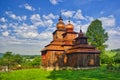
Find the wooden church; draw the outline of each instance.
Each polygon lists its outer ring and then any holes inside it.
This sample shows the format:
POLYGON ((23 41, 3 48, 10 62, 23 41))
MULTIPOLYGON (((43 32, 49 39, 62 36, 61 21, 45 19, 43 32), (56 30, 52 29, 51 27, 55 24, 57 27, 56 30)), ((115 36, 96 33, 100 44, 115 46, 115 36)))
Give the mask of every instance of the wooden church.
POLYGON ((70 22, 70 20, 67 25, 65 25, 61 16, 59 17, 59 21, 56 25, 56 29, 53 33, 53 40, 41 50, 42 60, 42 66, 47 69, 60 69, 68 67, 73 68, 87 68, 96 67, 100 66, 100 51, 96 49, 92 46, 88 44, 87 39, 87 38, 83 33, 81 29, 79 33, 78 33, 74 31, 74 27, 70 22))

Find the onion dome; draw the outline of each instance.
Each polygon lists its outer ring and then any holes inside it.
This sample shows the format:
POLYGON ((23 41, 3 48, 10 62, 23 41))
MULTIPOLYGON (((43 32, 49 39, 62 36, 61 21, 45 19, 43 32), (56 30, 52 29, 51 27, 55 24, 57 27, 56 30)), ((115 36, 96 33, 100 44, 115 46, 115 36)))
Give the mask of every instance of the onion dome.
POLYGON ((70 22, 71 21, 67 21, 69 22, 66 26, 66 31, 73 31, 74 27, 70 22))
POLYGON ((56 25, 56 28, 59 30, 64 30, 65 28, 65 23, 64 25, 63 20, 61 16, 59 17, 59 21, 56 25))

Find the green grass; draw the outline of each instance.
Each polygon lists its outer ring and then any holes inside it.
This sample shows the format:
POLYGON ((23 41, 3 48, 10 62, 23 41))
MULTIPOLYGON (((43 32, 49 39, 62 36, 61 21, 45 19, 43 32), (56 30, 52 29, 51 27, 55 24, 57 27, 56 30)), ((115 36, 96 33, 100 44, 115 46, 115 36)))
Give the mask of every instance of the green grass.
POLYGON ((64 70, 52 71, 48 71, 40 69, 31 69, 19 70, 8 72, 1 72, 0 75, 0 80, 120 80, 120 72, 118 71, 109 71, 104 68, 96 68, 98 69, 83 70, 64 70))

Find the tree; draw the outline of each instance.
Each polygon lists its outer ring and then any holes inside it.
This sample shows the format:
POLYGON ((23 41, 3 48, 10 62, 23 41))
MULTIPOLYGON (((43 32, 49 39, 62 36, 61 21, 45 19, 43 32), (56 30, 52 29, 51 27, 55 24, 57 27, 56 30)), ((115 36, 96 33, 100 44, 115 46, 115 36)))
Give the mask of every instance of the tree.
POLYGON ((12 54, 12 52, 6 52, 0 60, 0 65, 5 66, 6 66, 6 71, 8 71, 11 67, 15 67, 21 64, 23 59, 22 58, 19 54, 12 54))
POLYGON ((5 65, 9 67, 12 63, 13 59, 13 57, 12 52, 6 52, 3 56, 3 65, 5 65))
POLYGON ((1 63, 0 63, 2 66, 6 66, 6 71, 8 71, 10 66, 14 63, 12 63, 13 61, 13 57, 12 52, 6 52, 1 59, 1 63))
POLYGON ((105 31, 102 26, 102 22, 99 20, 97 19, 93 21, 92 22, 89 26, 87 30, 86 36, 88 37, 88 42, 92 45, 96 47, 97 47, 97 50, 98 48, 101 52, 105 52, 104 51, 107 46, 106 44, 105 46, 105 43, 108 39, 108 33, 106 32, 105 31))
POLYGON ((32 66, 35 67, 40 67, 40 61, 41 63, 40 58, 40 56, 36 56, 33 60, 32 62, 32 66))
POLYGON ((14 64, 21 64, 23 60, 22 56, 18 54, 14 54, 13 56, 13 60, 14 64))
POLYGON ((115 64, 116 63, 120 63, 120 53, 118 51, 114 57, 115 64))

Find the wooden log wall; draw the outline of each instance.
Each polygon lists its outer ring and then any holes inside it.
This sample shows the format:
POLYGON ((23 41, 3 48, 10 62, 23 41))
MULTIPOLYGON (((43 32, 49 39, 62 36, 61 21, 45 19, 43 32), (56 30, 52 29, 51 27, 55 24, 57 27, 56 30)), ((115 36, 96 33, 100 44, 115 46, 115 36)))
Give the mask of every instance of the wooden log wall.
POLYGON ((83 54, 73 53, 75 54, 71 54, 67 55, 67 66, 72 67, 76 67, 74 68, 81 67, 95 67, 100 66, 99 63, 100 65, 100 61, 99 54, 89 53, 90 54, 85 53, 83 54))

